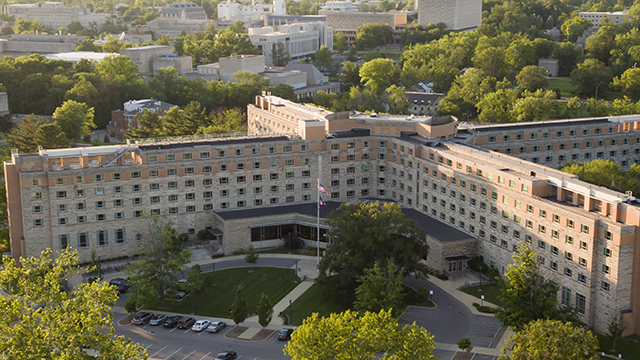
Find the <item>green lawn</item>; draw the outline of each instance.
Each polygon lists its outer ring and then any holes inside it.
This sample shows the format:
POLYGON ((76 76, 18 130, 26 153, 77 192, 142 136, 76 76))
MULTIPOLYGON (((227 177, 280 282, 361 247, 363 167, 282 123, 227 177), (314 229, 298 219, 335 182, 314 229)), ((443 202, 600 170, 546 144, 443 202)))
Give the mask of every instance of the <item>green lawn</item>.
POLYGON ((616 353, 609 352, 610 349, 612 349, 612 341, 604 335, 599 333, 595 333, 599 341, 600 345, 600 351, 617 356, 618 352, 622 354, 623 359, 628 360, 640 360, 640 337, 636 335, 622 339, 617 340, 616 345, 616 353))
POLYGON ((327 317, 332 313, 339 313, 352 308, 352 304, 348 301, 344 301, 337 296, 333 296, 329 299, 325 299, 321 294, 318 284, 316 283, 292 303, 292 309, 293 321, 294 325, 301 325, 303 320, 310 316, 314 313, 318 313, 322 317, 327 317))
MULTIPOLYGON (((294 281, 294 270, 286 269, 260 267, 223 270, 203 274, 206 283, 211 283, 211 276, 215 285, 208 287, 199 294, 193 294, 194 311, 198 315, 229 318, 228 311, 234 300, 237 287, 241 284, 245 286, 245 297, 247 301, 247 308, 251 314, 257 306, 262 293, 267 294, 273 306, 298 285, 294 281)), ((160 310, 186 314, 191 313, 191 299, 189 295, 181 301, 171 301, 166 308, 160 310)))
POLYGON ((567 77, 557 77, 553 78, 547 78, 547 89, 550 90, 556 88, 560 89, 561 95, 563 97, 567 97, 569 98, 574 96, 572 92, 576 90, 576 86, 571 84, 571 79, 567 77))
POLYGON ((471 286, 458 289, 479 299, 481 295, 485 295, 485 300, 493 304, 497 305, 501 304, 498 298, 499 293, 500 295, 500 290, 498 284, 488 284, 482 286, 482 291, 478 291, 479 286, 471 286))

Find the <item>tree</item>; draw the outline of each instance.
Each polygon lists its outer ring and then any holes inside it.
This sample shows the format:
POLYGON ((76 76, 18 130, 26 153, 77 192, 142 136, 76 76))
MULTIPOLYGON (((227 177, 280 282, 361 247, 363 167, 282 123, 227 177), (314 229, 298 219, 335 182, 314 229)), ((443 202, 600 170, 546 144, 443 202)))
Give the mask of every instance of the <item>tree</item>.
POLYGON ((45 149, 54 149, 68 147, 69 143, 65 134, 57 123, 48 123, 43 125, 36 131, 35 138, 36 143, 41 146, 45 149))
POLYGON ((413 359, 434 360, 438 359, 432 353, 435 347, 433 337, 425 329, 414 324, 400 326, 389 310, 376 313, 367 312, 360 316, 355 312, 348 310, 342 313, 333 313, 328 317, 321 317, 316 313, 304 320, 303 324, 297 328, 292 335, 291 339, 284 349, 285 355, 291 356, 293 360, 352 359, 371 359, 375 358, 384 359, 413 359))
POLYGON ((260 325, 264 328, 264 327, 268 326, 271 321, 273 314, 273 310, 272 305, 268 297, 265 293, 262 293, 260 301, 257 307, 256 312, 258 315, 258 321, 260 325))
POLYGON ((202 276, 202 270, 199 264, 194 264, 190 269, 187 276, 188 282, 190 286, 191 290, 199 293, 203 290, 204 286, 204 280, 202 276))
POLYGON ((393 85, 385 90, 386 103, 389 107, 390 113, 395 114, 405 114, 410 104, 408 103, 404 87, 398 87, 397 85, 393 85))
POLYGON ((15 148, 21 153, 28 153, 37 152, 39 144, 43 146, 48 145, 48 149, 67 147, 68 143, 66 139, 60 139, 59 134, 53 131, 54 129, 50 127, 45 130, 41 131, 42 128, 50 124, 48 120, 32 114, 24 117, 23 122, 6 133, 2 135, 6 142, 11 148, 15 148), (49 133, 53 136, 51 139, 45 138, 49 133))
POLYGON ((552 51, 553 58, 558 59, 559 63, 559 68, 558 75, 565 77, 570 75, 575 68, 577 63, 579 63, 583 55, 581 50, 569 42, 563 42, 552 51))
POLYGON ((578 64, 577 68, 571 72, 572 84, 577 85, 576 94, 586 96, 593 96, 598 88, 601 95, 607 88, 612 78, 611 70, 602 62, 596 59, 586 59, 583 63, 578 64))
POLYGON ((516 77, 517 84, 522 88, 527 90, 531 92, 535 92, 536 90, 545 88, 547 85, 546 74, 546 70, 541 67, 533 65, 525 66, 516 77))
POLYGON ((396 268, 392 259, 388 259, 385 267, 381 268, 377 262, 373 267, 365 270, 364 275, 360 276, 357 281, 361 284, 356 288, 356 299, 354 303, 354 307, 359 313, 370 312, 378 313, 381 310, 391 310, 396 317, 401 313, 400 305, 402 301, 402 274, 396 268))
POLYGON ((416 227, 412 220, 406 218, 399 205, 388 203, 383 205, 378 202, 367 204, 358 202, 341 204, 340 208, 330 213, 327 220, 327 224, 331 229, 327 235, 331 242, 320 262, 318 283, 325 293, 330 292, 354 300, 357 283, 357 279, 365 273, 365 269, 376 263, 386 263, 388 259, 393 259, 394 266, 400 274, 405 275, 411 272, 426 273, 420 261, 427 253, 426 235, 424 231, 416 227))
POLYGON ((41 33, 45 31, 45 28, 41 22, 37 20, 19 18, 15 21, 13 29, 16 34, 24 33, 31 34, 41 33))
POLYGON ((359 73, 362 82, 364 82, 366 88, 369 88, 375 95, 380 96, 397 78, 397 69, 392 59, 375 59, 364 64, 361 68, 359 73))
POLYGON ((640 98, 640 68, 630 68, 625 71, 621 76, 613 79, 613 85, 619 89, 622 90, 624 95, 628 97, 636 103, 640 98))
POLYGON ((296 96, 295 89, 290 85, 285 83, 281 83, 271 88, 271 92, 273 96, 275 96, 289 100, 294 102, 297 101, 297 94, 296 96))
POLYGON ((192 251, 185 249, 181 249, 181 244, 172 223, 159 215, 144 215, 144 234, 143 239, 138 248, 138 252, 142 256, 124 269, 133 285, 134 292, 129 295, 128 302, 148 308, 156 306, 164 307, 166 298, 165 291, 174 292, 177 280, 176 273, 182 269, 189 260, 192 251))
POLYGON ((162 121, 157 112, 145 109, 141 112, 136 113, 134 120, 138 123, 138 127, 129 127, 129 132, 127 135, 131 138, 147 138, 158 137, 162 136, 163 132, 162 125, 162 121))
POLYGON ((253 245, 250 245, 245 256, 245 260, 248 264, 255 265, 255 264, 259 258, 259 254, 256 251, 253 245))
POLYGON ((502 304, 498 309, 495 316, 505 326, 520 330, 528 323, 540 319, 561 319, 569 316, 577 324, 576 316, 566 309, 558 309, 557 295, 559 286, 541 276, 535 253, 525 244, 521 242, 512 257, 514 263, 507 266, 506 279, 499 279, 501 292, 498 298, 502 304))
POLYGON ((359 63, 353 63, 346 60, 343 64, 342 75, 340 79, 341 87, 342 91, 348 91, 354 86, 361 86, 360 67, 359 63))
POLYGON ((587 54, 594 58, 599 60, 608 65, 611 53, 615 46, 615 37, 621 28, 609 22, 608 19, 603 19, 597 33, 591 36, 586 39, 584 48, 587 54))
POLYGON ((252 43, 242 22, 238 20, 231 26, 219 32, 213 48, 214 58, 207 59, 212 62, 216 62, 220 57, 224 57, 241 54, 259 54, 258 48, 252 43))
POLYGON ((79 22, 72 22, 67 26, 66 31, 70 34, 82 34, 85 30, 81 23, 79 22))
POLYGON ((575 16, 570 19, 566 21, 562 24, 561 29, 562 33, 569 42, 575 43, 578 37, 582 35, 584 31, 593 25, 590 21, 582 18, 578 16, 575 16))
POLYGON ((67 288, 67 281, 72 277, 82 273, 78 266, 78 254, 68 248, 54 255, 50 249, 43 251, 40 257, 22 258, 20 266, 8 256, 3 257, 4 266, 0 273, 0 285, 9 292, 9 296, 0 298, 0 357, 20 360, 45 358, 50 359, 81 359, 86 357, 84 347, 89 347, 98 351, 101 358, 114 359, 134 359, 147 358, 146 350, 123 336, 114 336, 111 309, 118 297, 114 287, 104 282, 84 283, 75 288, 67 288))
POLYGON ((198 131, 199 133, 208 134, 222 133, 239 132, 247 132, 247 123, 246 114, 238 108, 228 109, 220 108, 211 113, 211 121, 209 126, 201 127, 198 131))
POLYGON ((342 54, 347 48, 347 41, 345 36, 343 32, 338 32, 334 34, 333 43, 333 48, 340 54, 342 54))
POLYGON ((385 45, 391 42, 393 38, 393 30, 390 25, 382 24, 376 24, 370 23, 368 24, 364 24, 358 27, 356 31, 356 47, 359 49, 370 49, 385 45))
POLYGON ((290 55, 285 46, 282 42, 278 41, 272 45, 272 50, 270 55, 274 66, 284 66, 288 64, 291 59, 290 55))
POLYGON ((333 65, 332 60, 332 53, 326 45, 322 45, 319 50, 316 51, 313 56, 313 62, 315 66, 324 71, 330 71, 333 65))
POLYGON ((232 307, 231 315, 234 322, 238 325, 243 322, 246 318, 248 314, 246 306, 246 301, 244 293, 244 285, 239 285, 237 289, 235 298, 232 307))
POLYGON ((537 320, 525 325, 523 329, 514 334, 501 349, 499 360, 558 360, 573 359, 596 360, 600 358, 596 352, 598 348, 598 340, 592 333, 570 323, 566 323, 556 320, 537 320))
POLYGON ((74 101, 75 100, 69 100, 64 102, 61 106, 57 108, 53 115, 56 122, 69 139, 79 139, 83 136, 91 134, 91 129, 97 128, 93 121, 94 115, 94 108, 88 108, 86 104, 74 101))
POLYGON ((626 327, 621 326, 621 316, 615 315, 612 319, 608 326, 608 332, 607 337, 612 340, 613 346, 612 351, 616 352, 615 351, 617 338, 618 340, 626 328, 626 327))
POLYGON ((458 348, 464 351, 470 351, 472 343, 471 344, 471 340, 469 337, 466 337, 462 338, 457 342, 458 348))

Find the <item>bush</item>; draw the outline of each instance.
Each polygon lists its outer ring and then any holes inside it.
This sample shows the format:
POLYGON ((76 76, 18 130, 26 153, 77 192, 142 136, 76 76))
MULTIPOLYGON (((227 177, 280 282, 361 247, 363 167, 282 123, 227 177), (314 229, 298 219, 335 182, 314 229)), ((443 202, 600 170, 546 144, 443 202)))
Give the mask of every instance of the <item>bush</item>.
POLYGON ((473 270, 483 273, 483 274, 488 272, 490 268, 483 260, 483 257, 478 255, 474 255, 468 262, 468 267, 472 269, 473 270))
POLYGON ((233 253, 234 255, 238 255, 245 254, 245 250, 244 248, 240 248, 240 249, 234 251, 233 253))
POLYGON ((448 276, 444 274, 443 274, 438 270, 431 268, 427 268, 427 273, 438 278, 442 280, 448 280, 448 276))
POLYGON ((473 305, 478 311, 484 313, 488 313, 492 314, 496 313, 497 309, 491 307, 485 306, 483 306, 479 304, 474 302, 473 305))
POLYGON ((498 269, 494 268, 492 268, 487 272, 487 276, 491 279, 497 279, 500 277, 500 273, 499 273, 498 269))
POLYGON ((289 241, 291 242, 291 246, 290 249, 293 250, 298 250, 303 248, 304 246, 304 242, 300 239, 296 237, 293 236, 289 238, 285 236, 284 243, 284 247, 288 249, 289 247, 289 241))
POLYGON ((312 256, 316 256, 317 254, 317 248, 309 248, 311 249, 306 249, 301 252, 302 255, 312 256))
POLYGON ((182 234, 178 235, 178 241, 179 239, 180 243, 184 243, 184 242, 188 241, 189 237, 190 236, 186 233, 180 233, 182 234))
POLYGON ((212 259, 220 258, 225 256, 225 254, 223 253, 219 254, 216 254, 212 255, 212 259))
POLYGON ((104 139, 103 137, 103 142, 106 143, 110 143, 110 139, 108 135, 109 134, 105 134, 104 139))
POLYGON ((197 238, 200 240, 209 240, 213 239, 213 234, 207 230, 203 229, 204 230, 200 230, 197 234, 197 238))
POLYGON ((86 143, 91 143, 91 136, 89 135, 85 135, 83 138, 83 142, 86 143))

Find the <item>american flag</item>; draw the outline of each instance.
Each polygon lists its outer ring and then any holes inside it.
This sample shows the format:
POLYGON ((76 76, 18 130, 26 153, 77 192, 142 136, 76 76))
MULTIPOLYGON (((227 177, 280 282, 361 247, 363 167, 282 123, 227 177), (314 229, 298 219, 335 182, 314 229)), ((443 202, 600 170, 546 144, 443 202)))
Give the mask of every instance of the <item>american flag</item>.
POLYGON ((319 195, 319 205, 326 206, 327 204, 322 200, 321 195, 319 195))
POLYGON ((319 187, 318 188, 319 192, 326 193, 324 194, 331 195, 330 192, 329 192, 323 187, 321 183, 319 183, 319 187))

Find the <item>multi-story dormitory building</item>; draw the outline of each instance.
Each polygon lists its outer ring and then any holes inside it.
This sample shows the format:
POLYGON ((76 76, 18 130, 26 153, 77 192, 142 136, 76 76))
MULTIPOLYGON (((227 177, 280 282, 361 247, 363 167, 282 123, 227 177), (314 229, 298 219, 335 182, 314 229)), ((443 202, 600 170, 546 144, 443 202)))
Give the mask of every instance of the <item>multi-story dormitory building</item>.
MULTIPOLYGON (((495 131, 496 143, 489 142, 494 127, 458 129, 455 117, 406 117, 345 112, 334 113, 264 95, 248 106, 249 129, 254 135, 247 137, 154 142, 134 141, 129 144, 87 148, 45 150, 32 154, 14 154, 5 166, 13 257, 34 256, 47 247, 56 250, 69 246, 77 249, 83 262, 94 251, 104 259, 132 253, 144 234, 142 212, 165 213, 179 231, 193 235, 205 227, 215 234, 226 253, 253 243, 256 247, 272 246, 290 234, 315 242, 316 238, 315 218, 317 177, 332 195, 321 217, 342 202, 378 199, 400 203, 405 213, 427 232, 430 249, 427 264, 451 274, 464 269, 469 258, 477 253, 503 274, 518 242, 527 242, 536 253, 545 277, 560 284, 560 302, 577 307, 581 321, 603 332, 614 315, 622 313, 626 334, 640 334, 640 207, 634 197, 584 183, 575 176, 544 165, 516 158, 532 156, 529 152, 507 154, 482 148, 504 143, 496 137, 510 134, 509 143, 518 143, 518 134, 533 134, 559 144, 559 140, 575 137, 577 142, 611 141, 612 135, 630 139, 625 149, 637 149, 638 118, 632 117, 535 123, 495 131)), ((522 138, 534 147, 538 140, 522 138)))

